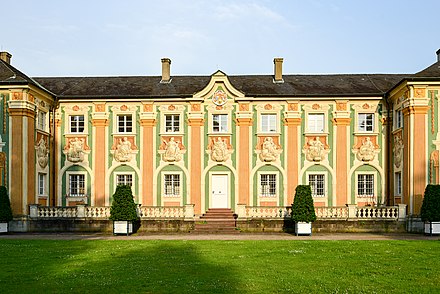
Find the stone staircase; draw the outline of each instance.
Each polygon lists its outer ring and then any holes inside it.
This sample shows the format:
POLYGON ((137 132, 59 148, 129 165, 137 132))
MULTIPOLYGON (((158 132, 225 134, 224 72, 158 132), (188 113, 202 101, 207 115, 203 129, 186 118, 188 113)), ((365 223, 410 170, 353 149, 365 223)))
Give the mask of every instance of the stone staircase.
POLYGON ((211 208, 199 218, 201 219, 195 221, 194 233, 202 233, 225 234, 235 234, 241 232, 236 229, 236 223, 233 211, 228 208, 211 208))

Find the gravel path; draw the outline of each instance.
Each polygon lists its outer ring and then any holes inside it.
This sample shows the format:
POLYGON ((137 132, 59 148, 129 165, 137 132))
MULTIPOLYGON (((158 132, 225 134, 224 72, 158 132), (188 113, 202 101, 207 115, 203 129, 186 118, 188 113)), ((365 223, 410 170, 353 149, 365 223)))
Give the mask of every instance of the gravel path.
POLYGON ((300 240, 440 240, 440 236, 427 236, 423 234, 388 234, 366 233, 345 233, 323 234, 316 233, 311 236, 296 236, 292 234, 282 233, 258 233, 254 234, 250 233, 230 234, 196 234, 192 233, 184 234, 149 234, 126 236, 117 236, 101 234, 85 234, 63 233, 54 233, 50 234, 44 233, 12 233, 8 234, 0 235, 0 240, 5 239, 34 239, 57 240, 293 240, 291 241, 300 240))

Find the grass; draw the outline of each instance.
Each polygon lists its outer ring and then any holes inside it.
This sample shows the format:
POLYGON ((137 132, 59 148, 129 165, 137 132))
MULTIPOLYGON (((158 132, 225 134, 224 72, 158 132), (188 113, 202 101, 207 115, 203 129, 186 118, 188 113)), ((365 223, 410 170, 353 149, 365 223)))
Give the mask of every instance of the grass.
POLYGON ((0 293, 7 293, 440 293, 440 241, 203 241, 85 240, 0 240, 0 293))

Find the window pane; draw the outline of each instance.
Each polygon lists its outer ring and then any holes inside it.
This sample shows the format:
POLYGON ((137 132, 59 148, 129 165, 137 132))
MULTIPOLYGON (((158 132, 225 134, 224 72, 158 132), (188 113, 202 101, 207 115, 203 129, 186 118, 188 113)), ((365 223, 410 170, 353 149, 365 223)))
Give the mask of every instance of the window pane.
POLYGON ((312 192, 312 196, 317 197, 324 197, 325 195, 325 175, 323 174, 315 174, 313 175, 309 175, 309 184, 311 187, 312 192))
POLYGON ((261 131, 264 132, 276 132, 277 130, 277 123, 276 125, 277 119, 277 115, 275 114, 262 114, 261 117, 261 131))
POLYGON ((118 128, 118 132, 123 133, 128 133, 132 132, 132 116, 130 115, 118 115, 117 118, 118 128))
POLYGON ((85 175, 81 174, 76 174, 72 175, 69 175, 69 196, 72 197, 80 197, 85 196, 85 175))
POLYGON ((180 117, 179 115, 166 115, 165 118, 165 132, 179 132, 179 128, 180 124, 179 125, 180 117))
POLYGON ((374 130, 374 114, 368 113, 370 114, 364 114, 358 114, 358 131, 363 132, 373 132, 374 130))
POLYGON ((324 132, 324 114, 309 114, 308 117, 308 130, 309 132, 320 133, 324 132))
POLYGON ((374 196, 374 175, 370 174, 359 174, 358 177, 358 196, 365 197, 370 197, 374 196))
POLYGON ((164 192, 165 196, 180 196, 180 175, 178 174, 166 174, 164 177, 164 192))
POLYGON ((260 175, 260 195, 262 196, 271 197, 275 197, 276 195, 277 190, 276 183, 276 174, 264 174, 260 175))
POLYGON ((213 132, 227 132, 228 130, 227 125, 228 127, 228 115, 226 114, 214 114, 212 118, 213 118, 213 132))

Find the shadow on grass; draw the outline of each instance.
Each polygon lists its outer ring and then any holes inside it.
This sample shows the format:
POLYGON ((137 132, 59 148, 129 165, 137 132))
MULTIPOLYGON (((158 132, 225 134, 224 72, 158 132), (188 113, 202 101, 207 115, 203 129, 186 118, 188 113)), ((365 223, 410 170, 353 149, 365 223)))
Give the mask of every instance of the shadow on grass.
MULTIPOLYGON (((12 259, 8 261, 10 272, 0 273, 0 281, 3 285, 1 293, 101 293, 105 292, 110 293, 237 293, 237 271, 226 261, 216 260, 215 252, 208 254, 204 259, 194 246, 185 241, 85 241, 48 241, 52 248, 45 246, 45 241, 26 241, 28 245, 20 252, 29 256, 27 264, 15 264, 12 259)), ((19 240, 6 240, 13 243, 19 248, 19 240)))

